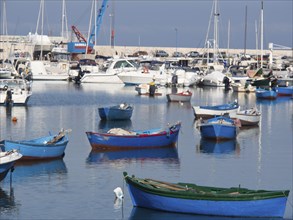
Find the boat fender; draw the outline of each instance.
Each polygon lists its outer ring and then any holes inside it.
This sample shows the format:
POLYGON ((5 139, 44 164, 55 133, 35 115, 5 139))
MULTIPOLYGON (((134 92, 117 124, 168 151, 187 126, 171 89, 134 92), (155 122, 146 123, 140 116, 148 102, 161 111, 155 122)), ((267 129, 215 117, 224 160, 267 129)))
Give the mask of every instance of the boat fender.
POLYGON ((118 187, 113 190, 113 191, 116 197, 116 198, 121 199, 123 199, 124 195, 122 190, 121 187, 118 187))
POLYGON ((149 73, 149 71, 147 67, 145 66, 144 65, 143 72, 144 73, 149 73))

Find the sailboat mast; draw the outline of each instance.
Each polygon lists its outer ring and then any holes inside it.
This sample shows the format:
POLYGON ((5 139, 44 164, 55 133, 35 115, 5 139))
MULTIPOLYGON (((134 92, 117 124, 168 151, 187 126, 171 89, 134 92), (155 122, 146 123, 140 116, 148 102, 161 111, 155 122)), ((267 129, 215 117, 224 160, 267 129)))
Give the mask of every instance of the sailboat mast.
POLYGON ((264 67, 263 66, 263 0, 261 3, 261 61, 260 68, 264 67))
POLYGON ((65 0, 63 0, 62 3, 62 20, 61 35, 62 39, 66 38, 67 41, 68 39, 68 30, 67 17, 66 8, 66 4, 65 0))
POLYGON ((229 53, 230 43, 230 18, 228 21, 228 33, 227 46, 227 57, 229 57, 229 53))
POLYGON ((244 56, 246 56, 246 50, 247 36, 247 6, 246 4, 245 11, 245 23, 244 38, 244 56))
POLYGON ((41 0, 42 7, 41 8, 42 12, 41 23, 41 49, 40 56, 40 60, 42 60, 43 56, 43 32, 44 18, 44 0, 41 0))
POLYGON ((216 51, 218 46, 218 18, 219 14, 217 10, 217 0, 215 0, 214 3, 214 36, 213 55, 214 55, 213 58, 214 63, 215 63, 217 59, 216 55, 216 51))

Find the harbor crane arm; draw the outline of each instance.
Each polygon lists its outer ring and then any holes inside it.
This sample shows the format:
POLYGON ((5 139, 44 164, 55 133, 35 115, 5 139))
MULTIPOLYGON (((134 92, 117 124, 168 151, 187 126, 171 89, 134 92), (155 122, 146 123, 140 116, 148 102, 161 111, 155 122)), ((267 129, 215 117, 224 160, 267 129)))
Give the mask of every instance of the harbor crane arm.
POLYGON ((103 0, 101 7, 99 10, 99 11, 96 21, 96 27, 94 26, 92 30, 91 35, 90 34, 88 42, 94 44, 94 40, 93 38, 95 35, 98 36, 102 22, 105 11, 106 11, 108 0, 103 0))
POLYGON ((77 27, 73 25, 72 27, 71 25, 72 30, 76 36, 79 42, 87 42, 87 40, 85 38, 80 32, 77 28, 77 27))

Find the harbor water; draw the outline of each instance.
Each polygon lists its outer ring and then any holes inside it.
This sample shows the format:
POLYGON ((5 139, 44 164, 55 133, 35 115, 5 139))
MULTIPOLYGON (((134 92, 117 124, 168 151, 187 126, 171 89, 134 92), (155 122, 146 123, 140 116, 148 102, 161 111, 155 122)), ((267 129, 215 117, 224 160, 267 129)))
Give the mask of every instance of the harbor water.
POLYGON ((0 184, 0 219, 220 219, 216 217, 175 214, 133 207, 123 177, 123 170, 132 175, 172 182, 190 182, 200 185, 226 187, 242 187, 254 189, 279 190, 286 189, 290 190, 284 218, 292 220, 293 160, 293 99, 280 97, 273 101, 257 100, 254 93, 244 93, 224 92, 224 88, 189 88, 193 95, 190 103, 168 103, 166 96, 170 89, 166 88, 161 96, 151 97, 138 95, 133 86, 97 84, 86 84, 76 85, 71 82, 42 82, 34 81, 33 86, 33 94, 26 107, 16 106, 9 108, 0 106, 0 140, 6 139, 19 140, 36 138, 65 129, 72 129, 64 158, 50 161, 26 162, 18 161, 13 173, 8 175, 0 184), (259 127, 240 128, 236 140, 219 143, 201 140, 200 134, 197 128, 192 108, 193 105, 213 105, 233 102, 236 98, 242 108, 257 107, 262 113, 259 127), (131 129, 147 129, 161 127, 179 121, 183 122, 176 148, 169 148, 122 151, 93 151, 84 132, 88 131, 101 131, 116 127, 131 129), (123 102, 134 105, 134 111, 130 121, 106 122, 99 120, 98 107, 118 104, 123 102), (113 190, 117 187, 121 187, 124 194, 123 200, 116 200, 113 190), (13 116, 17 118, 17 122, 12 121, 13 116))

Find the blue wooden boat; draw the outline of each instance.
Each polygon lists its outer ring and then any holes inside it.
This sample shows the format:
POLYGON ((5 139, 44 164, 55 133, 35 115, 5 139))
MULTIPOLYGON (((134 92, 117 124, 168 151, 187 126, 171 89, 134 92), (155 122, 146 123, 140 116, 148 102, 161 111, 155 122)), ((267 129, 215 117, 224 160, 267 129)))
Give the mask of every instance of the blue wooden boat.
POLYGON ((293 86, 289 86, 285 87, 276 87, 275 89, 277 93, 278 96, 292 96, 293 94, 293 86))
POLYGON ((237 127, 232 119, 228 117, 224 116, 219 116, 207 120, 206 122, 202 122, 199 126, 200 131, 202 138, 220 140, 224 140, 235 139, 237 134, 237 127))
POLYGON ((276 190, 272 191, 266 190, 254 190, 237 187, 226 188, 203 186, 190 183, 177 183, 177 184, 160 181, 158 180, 138 178, 134 176, 130 176, 125 172, 123 173, 133 205, 133 206, 159 210, 169 212, 174 212, 190 214, 195 214, 221 216, 246 217, 283 217, 285 211, 287 199, 289 194, 289 190, 276 190))
POLYGON ((58 134, 54 135, 50 135, 30 140, 21 140, 17 141, 7 140, 4 141, 4 149, 7 151, 14 149, 16 149, 23 155, 22 159, 47 159, 60 158, 64 156, 64 152, 66 148, 68 141, 69 141, 67 135, 66 136, 67 131, 60 131, 58 134))
POLYGON ((179 121, 177 124, 171 125, 166 128, 159 128, 147 130, 143 130, 129 131, 118 128, 110 129, 107 133, 96 132, 92 132, 88 131, 86 134, 91 145, 93 149, 103 149, 116 150, 138 148, 150 148, 161 147, 174 146, 178 140, 178 136, 181 125, 179 121))
POLYGON ((98 108, 99 114, 101 119, 104 120, 128 120, 131 118, 133 110, 133 106, 125 103, 123 103, 121 104, 108 107, 102 107, 98 108))
POLYGON ((218 116, 226 114, 229 114, 237 111, 239 107, 237 100, 236 100, 232 103, 218 105, 200 106, 193 106, 193 111, 196 119, 197 118, 208 119, 214 117, 214 116, 218 116))
POLYGON ((277 94, 276 90, 272 89, 268 89, 258 88, 255 91, 256 97, 259 99, 275 99, 277 98, 277 94))
POLYGON ((0 152, 0 182, 5 178, 7 174, 14 166, 17 160, 19 160, 22 156, 18 151, 14 150, 12 150, 8 151, 0 152))

